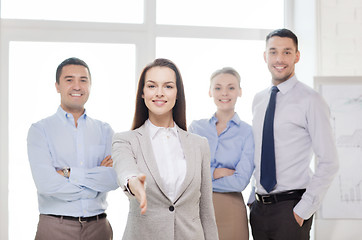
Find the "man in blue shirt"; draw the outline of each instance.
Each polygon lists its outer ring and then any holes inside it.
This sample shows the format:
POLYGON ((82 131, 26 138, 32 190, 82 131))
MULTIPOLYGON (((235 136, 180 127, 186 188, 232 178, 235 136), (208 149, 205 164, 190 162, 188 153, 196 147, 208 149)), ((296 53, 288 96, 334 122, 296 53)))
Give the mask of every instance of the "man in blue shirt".
POLYGON ((89 69, 85 62, 76 58, 70 58, 63 61, 57 68, 55 86, 61 97, 61 104, 55 114, 32 125, 29 130, 28 137, 28 156, 34 181, 37 188, 39 209, 40 213, 38 227, 35 239, 39 240, 46 239, 58 240, 63 239, 113 239, 112 229, 106 217, 105 210, 107 206, 106 200, 107 192, 118 188, 116 174, 113 168, 113 161, 110 155, 113 132, 112 128, 106 123, 93 119, 88 116, 84 106, 88 99, 91 87, 91 77, 89 69))

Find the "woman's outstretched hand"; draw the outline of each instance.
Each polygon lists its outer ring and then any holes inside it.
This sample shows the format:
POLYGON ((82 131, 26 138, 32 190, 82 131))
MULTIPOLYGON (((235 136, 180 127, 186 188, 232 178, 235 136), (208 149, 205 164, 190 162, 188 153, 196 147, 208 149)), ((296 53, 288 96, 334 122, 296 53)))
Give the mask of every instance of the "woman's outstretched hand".
POLYGON ((144 214, 146 212, 147 208, 147 201, 145 187, 146 176, 144 174, 140 174, 140 175, 130 178, 128 184, 129 184, 129 188, 131 191, 133 193, 140 204, 141 212, 141 214, 144 214))

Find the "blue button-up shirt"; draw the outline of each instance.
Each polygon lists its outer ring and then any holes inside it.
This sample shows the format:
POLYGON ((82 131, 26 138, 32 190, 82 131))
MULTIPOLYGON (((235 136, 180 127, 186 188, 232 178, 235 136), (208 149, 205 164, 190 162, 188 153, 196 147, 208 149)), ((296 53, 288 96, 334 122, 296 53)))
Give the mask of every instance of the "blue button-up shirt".
POLYGON ((240 192, 245 189, 249 182, 254 169, 254 143, 252 129, 250 125, 240 120, 236 112, 232 119, 227 124, 226 129, 218 136, 216 128, 216 124, 218 120, 215 115, 209 119, 202 119, 197 121, 193 121, 189 127, 189 131, 205 137, 207 138, 210 146, 211 160, 211 176, 216 168, 227 168, 235 170, 233 175, 224 177, 217 179, 213 179, 213 192, 240 192))
POLYGON ((41 214, 50 214, 70 216, 83 217, 93 216, 104 212, 107 206, 106 200, 107 192, 118 187, 116 178, 116 174, 113 168, 100 166, 101 162, 106 156, 111 154, 111 144, 113 131, 108 124, 91 118, 85 113, 78 119, 76 128, 73 116, 59 107, 55 114, 32 125, 29 130, 27 139, 28 143, 28 155, 32 173, 37 188, 39 209, 41 214), (71 170, 69 179, 64 177, 56 172, 56 171, 68 166, 71 170))

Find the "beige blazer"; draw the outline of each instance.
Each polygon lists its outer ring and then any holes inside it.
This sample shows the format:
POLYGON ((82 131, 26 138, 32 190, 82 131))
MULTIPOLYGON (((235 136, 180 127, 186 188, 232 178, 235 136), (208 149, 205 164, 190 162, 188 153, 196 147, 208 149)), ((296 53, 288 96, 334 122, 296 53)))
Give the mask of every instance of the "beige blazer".
POLYGON ((123 240, 204 240, 202 239, 211 240, 218 239, 218 234, 215 219, 212 198, 212 186, 210 168, 210 157, 209 146, 206 138, 201 137, 178 128, 179 136, 187 164, 187 172, 176 200, 173 202, 166 196, 163 183, 160 176, 148 133, 144 125, 136 130, 115 134, 113 138, 112 149, 112 157, 120 186, 125 190, 124 183, 126 178, 139 173, 144 173, 146 177, 147 210, 145 214, 141 215, 138 201, 133 197, 129 197, 130 202, 130 206, 126 228, 123 236, 123 240))

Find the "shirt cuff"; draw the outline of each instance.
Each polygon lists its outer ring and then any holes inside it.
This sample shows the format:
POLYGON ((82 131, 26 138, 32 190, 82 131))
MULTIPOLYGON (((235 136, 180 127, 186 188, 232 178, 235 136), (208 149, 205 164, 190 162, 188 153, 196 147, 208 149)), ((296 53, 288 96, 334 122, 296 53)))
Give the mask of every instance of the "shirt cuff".
POLYGON ((120 185, 124 192, 128 197, 133 197, 135 196, 129 188, 129 187, 128 183, 131 178, 137 177, 137 175, 136 174, 132 174, 132 175, 127 176, 124 180, 122 185, 120 185))
POLYGON ((80 168, 71 168, 70 170, 70 174, 69 181, 77 185, 79 185, 81 186, 84 181, 85 177, 85 173, 84 169, 80 168))
POLYGON ((304 199, 302 198, 294 208, 293 211, 299 216, 305 220, 309 219, 315 212, 317 207, 315 207, 309 203, 304 199))
POLYGON ((253 186, 250 193, 247 203, 247 204, 251 204, 256 200, 255 193, 256 195, 255 191, 255 187, 253 186))

